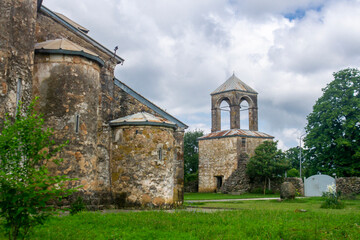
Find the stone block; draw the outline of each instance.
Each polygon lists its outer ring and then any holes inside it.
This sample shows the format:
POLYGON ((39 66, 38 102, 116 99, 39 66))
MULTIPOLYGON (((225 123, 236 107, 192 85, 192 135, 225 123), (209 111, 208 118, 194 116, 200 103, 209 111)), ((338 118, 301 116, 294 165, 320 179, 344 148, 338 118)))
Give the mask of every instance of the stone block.
POLYGON ((294 199, 296 193, 294 185, 290 182, 285 182, 281 184, 280 193, 280 198, 283 199, 294 199))

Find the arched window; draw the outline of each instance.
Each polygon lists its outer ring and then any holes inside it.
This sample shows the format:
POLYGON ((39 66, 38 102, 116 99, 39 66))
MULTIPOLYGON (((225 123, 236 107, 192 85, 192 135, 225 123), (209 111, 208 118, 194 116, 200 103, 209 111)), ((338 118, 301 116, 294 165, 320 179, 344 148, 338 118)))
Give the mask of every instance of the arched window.
POLYGON ((221 115, 221 129, 219 130, 223 130, 230 129, 230 107, 228 101, 229 100, 223 100, 220 105, 221 115))
POLYGON ((249 129, 249 104, 247 100, 243 98, 240 103, 240 129, 249 129))

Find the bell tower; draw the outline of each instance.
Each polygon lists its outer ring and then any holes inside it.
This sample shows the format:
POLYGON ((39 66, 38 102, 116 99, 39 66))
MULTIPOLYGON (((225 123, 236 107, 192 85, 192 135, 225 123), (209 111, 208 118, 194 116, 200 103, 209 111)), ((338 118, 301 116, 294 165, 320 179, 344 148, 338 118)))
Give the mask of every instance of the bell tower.
POLYGON ((241 102, 246 101, 249 107, 249 130, 254 131, 258 131, 258 117, 257 92, 249 86, 243 82, 233 74, 233 75, 214 91, 211 94, 212 116, 212 127, 211 131, 216 132, 225 129, 221 129, 221 110, 220 106, 223 101, 225 101, 229 104, 230 110, 230 129, 240 129, 240 114, 241 110, 242 110, 240 106, 241 102))
POLYGON ((225 193, 234 192, 244 193, 250 189, 250 180, 246 173, 246 166, 249 159, 254 155, 256 147, 266 141, 272 141, 274 137, 268 134, 258 131, 258 104, 257 99, 258 93, 252 88, 243 82, 234 74, 215 90, 211 93, 212 117, 212 132, 199 138, 199 192, 215 192, 220 191, 225 193), (225 101, 231 109, 226 109, 230 114, 230 129, 221 129, 221 112, 224 108, 220 105, 225 101), (248 128, 240 119, 240 114, 247 114, 248 111, 248 117, 248 128), (244 101, 248 103, 245 107, 244 101), (240 122, 244 125, 240 126, 240 122))

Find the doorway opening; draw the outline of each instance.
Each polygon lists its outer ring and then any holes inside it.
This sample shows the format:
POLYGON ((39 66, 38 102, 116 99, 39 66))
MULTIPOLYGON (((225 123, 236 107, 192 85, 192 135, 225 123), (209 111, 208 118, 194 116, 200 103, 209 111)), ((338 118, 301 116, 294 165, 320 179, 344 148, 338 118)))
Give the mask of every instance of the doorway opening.
POLYGON ((217 185, 216 192, 220 192, 221 190, 221 189, 223 182, 223 176, 215 176, 217 185))

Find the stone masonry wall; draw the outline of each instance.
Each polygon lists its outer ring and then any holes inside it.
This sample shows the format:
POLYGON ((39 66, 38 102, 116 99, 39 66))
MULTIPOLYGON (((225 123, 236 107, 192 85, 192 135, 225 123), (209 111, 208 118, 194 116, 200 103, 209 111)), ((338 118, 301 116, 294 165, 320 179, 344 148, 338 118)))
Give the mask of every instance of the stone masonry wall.
POLYGON ((226 180, 237 168, 237 158, 238 154, 237 149, 237 137, 230 137, 226 138, 222 138, 201 140, 199 142, 199 192, 215 192, 217 188, 217 180, 214 176, 221 176, 226 180))
POLYGON ((214 192, 217 188, 217 181, 216 176, 223 176, 223 185, 221 191, 226 192, 246 192, 249 188, 249 180, 246 174, 246 164, 248 160, 254 153, 255 148, 264 141, 269 140, 269 139, 234 136, 232 137, 209 139, 203 139, 199 141, 199 192, 214 192), (245 145, 243 145, 243 139, 245 139, 245 145))
POLYGON ((342 191, 340 192, 344 195, 353 194, 360 194, 360 177, 343 177, 339 178, 336 178, 336 187, 337 191, 342 191))
POLYGON ((39 110, 44 114, 44 118, 47 126, 54 129, 55 137, 58 143, 62 143, 69 140, 69 143, 62 152, 60 157, 64 159, 60 166, 52 165, 51 168, 55 174, 65 174, 71 177, 80 179, 73 185, 83 185, 82 191, 85 193, 87 199, 95 199, 99 191, 109 191, 108 175, 109 169, 107 164, 98 161, 97 144, 99 101, 100 89, 100 68, 98 64, 83 57, 51 54, 36 54, 35 60, 33 90, 35 96, 40 96, 39 101, 39 110))
POLYGON ((112 149, 113 151, 111 161, 111 172, 112 190, 115 195, 124 196, 125 203, 119 203, 117 204, 134 205, 157 206, 174 204, 174 192, 176 169, 176 141, 173 135, 173 130, 169 128, 153 126, 121 126, 114 129, 112 149), (158 155, 161 150, 161 156, 158 155))
MULTIPOLYGON (((109 147, 111 143, 111 129, 109 125, 109 121, 114 119, 112 113, 118 106, 114 99, 114 69, 116 64, 113 58, 82 38, 59 23, 43 12, 41 10, 37 16, 36 31, 36 42, 42 42, 48 40, 52 40, 60 38, 65 38, 79 45, 96 53, 105 63, 104 67, 99 68, 99 82, 98 90, 94 92, 89 91, 85 92, 89 100, 88 104, 95 102, 98 110, 92 114, 94 119, 89 127, 96 130, 93 141, 95 148, 91 151, 94 155, 86 157, 85 161, 91 163, 88 167, 92 168, 88 177, 96 180, 92 182, 90 188, 84 186, 84 191, 92 194, 83 196, 94 205, 105 203, 106 205, 111 200, 109 168, 110 162, 110 151, 109 147)), ((84 159, 84 155, 80 156, 79 155, 75 158, 84 159)), ((71 87, 75 88, 79 86, 74 85, 71 87)), ((84 173, 77 173, 81 176, 84 173)))
POLYGON ((3 121, 6 113, 10 113, 11 117, 15 115, 17 94, 17 81, 21 82, 20 100, 26 103, 30 101, 31 97, 31 89, 32 71, 34 55, 34 44, 37 1, 35 0, 18 1, 14 0, 1 0, 0 3, 0 126, 3 121))

